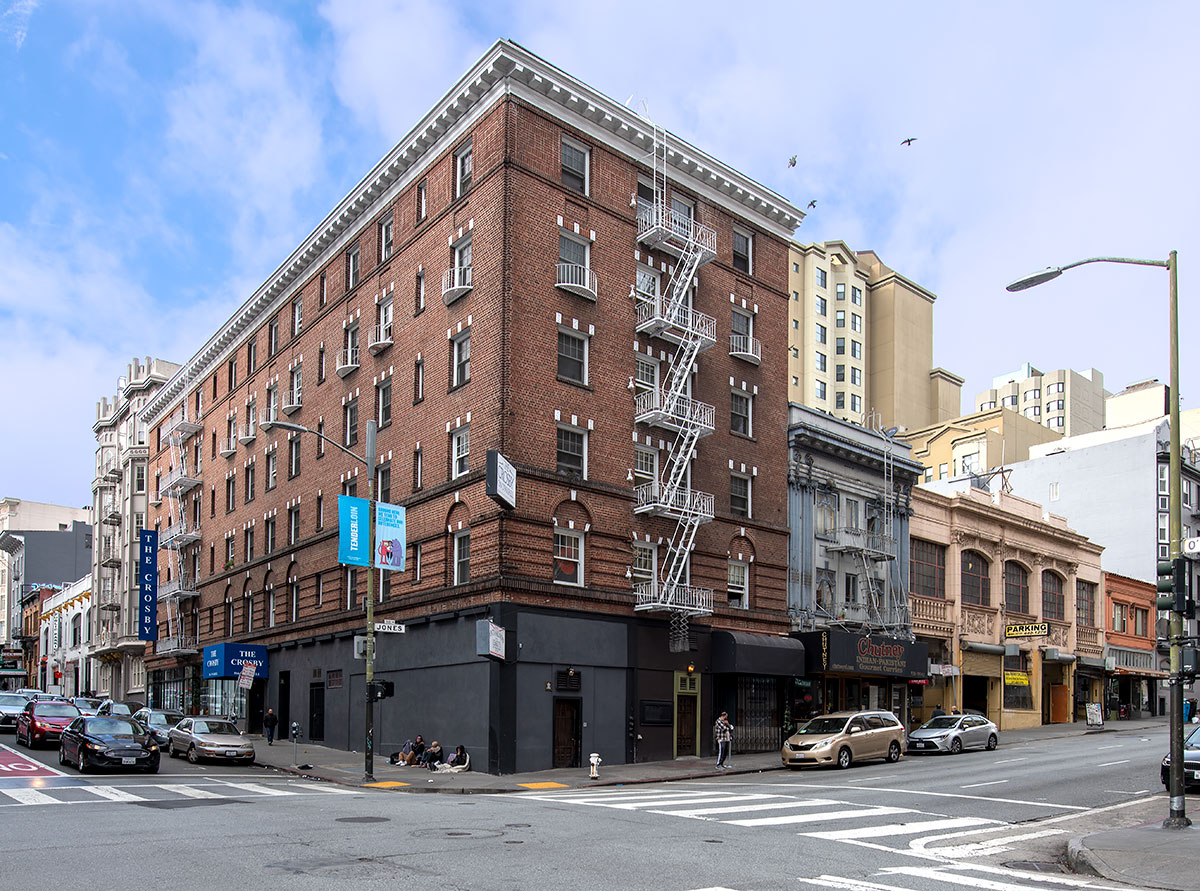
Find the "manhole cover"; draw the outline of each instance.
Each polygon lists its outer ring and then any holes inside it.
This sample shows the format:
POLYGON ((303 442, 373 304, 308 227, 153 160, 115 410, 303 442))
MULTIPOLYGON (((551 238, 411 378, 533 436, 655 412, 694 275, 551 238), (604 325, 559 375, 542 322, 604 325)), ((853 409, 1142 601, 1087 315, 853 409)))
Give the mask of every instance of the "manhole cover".
POLYGON ((722 844, 723 842, 722 840, 712 839, 706 839, 703 843, 716 844, 722 844))
POLYGON ((375 816, 359 816, 355 817, 338 818, 334 821, 341 823, 375 823, 390 822, 390 818, 375 816))
POLYGON ((501 831, 473 828, 452 827, 454 828, 430 828, 415 830, 410 834, 415 838, 449 838, 460 839, 464 838, 481 839, 497 838, 503 835, 501 831))

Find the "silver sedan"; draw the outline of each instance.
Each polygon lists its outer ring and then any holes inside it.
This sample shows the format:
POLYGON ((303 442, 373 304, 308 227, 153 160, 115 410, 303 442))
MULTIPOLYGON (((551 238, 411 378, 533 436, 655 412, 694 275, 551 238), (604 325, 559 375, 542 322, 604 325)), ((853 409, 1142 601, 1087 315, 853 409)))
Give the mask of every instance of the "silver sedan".
POLYGON ((929 752, 939 752, 957 754, 967 748, 978 748, 993 750, 998 747, 999 733, 997 726, 982 715, 968 714, 961 715, 954 714, 935 717, 909 734, 907 748, 910 753, 929 752))
POLYGON ((185 756, 194 764, 202 758, 251 763, 255 760, 255 750, 252 742, 243 736, 234 723, 223 718, 189 717, 184 719, 168 731, 167 753, 171 757, 185 756))

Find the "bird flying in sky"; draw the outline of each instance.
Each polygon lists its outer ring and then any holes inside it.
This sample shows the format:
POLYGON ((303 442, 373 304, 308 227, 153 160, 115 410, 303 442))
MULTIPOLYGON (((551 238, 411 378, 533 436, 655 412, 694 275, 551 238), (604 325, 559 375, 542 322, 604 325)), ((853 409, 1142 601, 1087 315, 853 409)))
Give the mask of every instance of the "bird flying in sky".
POLYGON ((815 199, 811 200, 807 206, 810 209, 814 208, 817 204, 817 202, 815 199))
POLYGON ((911 137, 902 140, 901 144, 905 146, 911 146, 912 143, 916 141, 917 137, 911 137))
POLYGON ((794 155, 789 158, 788 163, 789 168, 795 167, 797 162, 797 155, 794 155))

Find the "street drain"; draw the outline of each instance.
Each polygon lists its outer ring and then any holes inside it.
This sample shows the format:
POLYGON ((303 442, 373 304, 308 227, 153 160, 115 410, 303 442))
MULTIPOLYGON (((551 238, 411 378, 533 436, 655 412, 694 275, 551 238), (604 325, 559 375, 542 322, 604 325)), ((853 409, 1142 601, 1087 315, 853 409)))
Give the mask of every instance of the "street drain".
POLYGON ((505 840, 504 844, 512 845, 516 845, 523 844, 523 841, 519 840, 505 840))
POLYGON ((359 816, 355 817, 336 818, 335 822, 344 823, 375 823, 390 822, 390 818, 375 816, 359 816))
POLYGON ((713 839, 705 839, 703 843, 716 844, 723 844, 723 840, 713 839))

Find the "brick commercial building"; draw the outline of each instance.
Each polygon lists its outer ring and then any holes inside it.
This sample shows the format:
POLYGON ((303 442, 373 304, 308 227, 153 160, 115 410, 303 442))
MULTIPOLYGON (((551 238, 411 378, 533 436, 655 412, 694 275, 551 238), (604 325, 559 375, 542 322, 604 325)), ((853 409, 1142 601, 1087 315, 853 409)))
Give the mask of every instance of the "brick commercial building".
POLYGON ((781 704, 770 677, 803 673, 803 664, 779 664, 773 638, 791 630, 786 610, 787 243, 802 213, 784 199, 513 44, 501 40, 486 54, 209 339, 145 408, 153 486, 164 498, 150 521, 161 533, 159 640, 146 658, 150 700, 242 716, 253 731, 267 707, 328 745, 360 749, 364 739, 365 663, 354 658, 354 635, 364 630, 365 571, 338 565, 338 495, 368 495, 366 465, 317 437, 272 426, 273 419, 305 426, 363 455, 367 419, 379 422, 375 497, 407 509, 406 570, 378 578, 375 617, 406 624, 407 633, 376 636, 376 677, 395 682, 395 696, 376 708, 377 753, 417 734, 469 748, 478 765, 496 773, 582 764, 593 751, 611 763, 709 752, 714 707, 738 715, 740 726, 779 726, 781 704), (517 470, 515 508, 485 495, 485 455, 499 451, 517 470), (477 625, 482 619, 504 628, 505 658, 476 655, 477 625), (234 667, 243 658, 262 663, 247 697, 238 695, 234 667))

